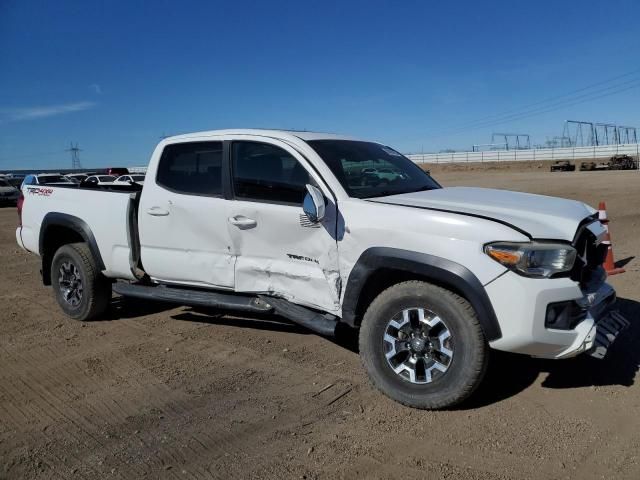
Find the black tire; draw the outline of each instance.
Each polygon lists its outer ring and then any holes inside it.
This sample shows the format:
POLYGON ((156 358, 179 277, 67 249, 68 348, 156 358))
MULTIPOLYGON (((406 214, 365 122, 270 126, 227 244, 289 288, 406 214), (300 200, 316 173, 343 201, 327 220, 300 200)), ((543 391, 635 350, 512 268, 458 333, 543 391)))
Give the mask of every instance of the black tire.
POLYGON ((110 282, 102 275, 93 256, 85 243, 65 244, 57 250, 52 261, 51 274, 52 286, 56 300, 65 314, 74 319, 82 321, 90 320, 102 315, 107 308, 112 295, 110 282), (72 285, 76 285, 75 290, 71 295, 69 290, 74 290, 72 285), (73 272, 77 272, 77 279, 73 272))
POLYGON ((393 286, 382 292, 370 305, 364 316, 359 335, 359 344, 361 359, 373 385, 389 397, 407 406, 423 409, 440 409, 455 406, 469 397, 481 382, 487 367, 489 348, 474 310, 465 299, 446 289, 422 281, 407 281, 393 286), (436 372, 431 383, 415 384, 394 371, 385 356, 385 344, 383 339, 390 320, 407 309, 426 309, 442 319, 450 333, 450 338, 447 342, 453 353, 445 373, 436 372))

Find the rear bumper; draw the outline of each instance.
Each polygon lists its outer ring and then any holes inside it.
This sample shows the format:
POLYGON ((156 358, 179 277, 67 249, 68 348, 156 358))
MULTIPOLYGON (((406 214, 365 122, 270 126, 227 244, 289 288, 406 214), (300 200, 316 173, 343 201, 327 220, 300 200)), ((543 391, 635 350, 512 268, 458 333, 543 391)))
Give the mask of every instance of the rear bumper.
POLYGON ((615 309, 615 290, 605 282, 594 292, 583 292, 576 283, 568 278, 550 279, 531 279, 509 272, 487 285, 486 289, 493 304, 503 334, 501 338, 490 343, 492 348, 544 358, 557 359, 572 357, 582 353, 590 353, 601 359, 608 349, 629 323, 615 309), (548 304, 566 301, 573 301, 586 311, 583 319, 574 328, 565 330, 549 328, 545 326, 548 304))

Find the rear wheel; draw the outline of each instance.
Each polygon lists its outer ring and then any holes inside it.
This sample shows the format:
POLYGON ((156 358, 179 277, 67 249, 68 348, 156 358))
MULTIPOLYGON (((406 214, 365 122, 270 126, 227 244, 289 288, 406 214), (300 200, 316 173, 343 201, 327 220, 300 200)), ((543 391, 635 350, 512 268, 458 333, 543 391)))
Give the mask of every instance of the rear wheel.
POLYGON ((111 284, 101 273, 86 243, 75 243, 62 246, 56 252, 52 261, 51 276, 54 295, 58 303, 64 312, 72 318, 83 321, 92 319, 104 313, 111 297, 111 284))
POLYGON ((425 409, 436 409, 454 406, 467 398, 481 382, 488 362, 488 346, 473 309, 465 299, 446 289, 420 281, 410 281, 395 285, 381 293, 371 304, 364 317, 360 331, 360 352, 364 366, 373 384, 389 397, 408 406, 425 409))

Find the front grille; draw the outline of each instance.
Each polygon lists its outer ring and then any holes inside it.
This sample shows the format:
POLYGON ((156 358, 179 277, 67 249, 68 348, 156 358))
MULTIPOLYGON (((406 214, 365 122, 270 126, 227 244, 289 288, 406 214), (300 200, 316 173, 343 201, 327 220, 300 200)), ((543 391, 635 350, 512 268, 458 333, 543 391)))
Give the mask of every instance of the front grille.
POLYGON ((593 223, 599 221, 591 217, 579 226, 572 244, 577 252, 577 257, 573 268, 570 275, 573 280, 579 282, 581 287, 590 290, 599 286, 605 280, 606 275, 602 266, 607 253, 607 245, 603 243, 598 243, 598 240, 588 227, 593 223))

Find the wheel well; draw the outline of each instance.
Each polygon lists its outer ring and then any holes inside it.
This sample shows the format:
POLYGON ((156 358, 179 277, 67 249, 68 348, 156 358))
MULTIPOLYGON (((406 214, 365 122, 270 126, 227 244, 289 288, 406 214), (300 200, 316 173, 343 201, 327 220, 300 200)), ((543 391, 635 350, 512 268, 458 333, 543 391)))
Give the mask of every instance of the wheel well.
POLYGON ((59 225, 51 225, 45 230, 43 241, 43 248, 40 253, 42 258, 42 277, 44 285, 51 285, 51 266, 53 258, 57 250, 64 245, 74 243, 84 242, 85 240, 79 232, 68 227, 59 225))
POLYGON ((368 307, 378 295, 388 288, 396 284, 407 281, 416 280, 423 281, 447 289, 468 300, 463 292, 448 283, 435 280, 428 276, 406 271, 390 268, 380 268, 370 275, 367 279, 361 290, 361 295, 359 296, 355 312, 355 318, 354 325, 359 326, 368 307))

